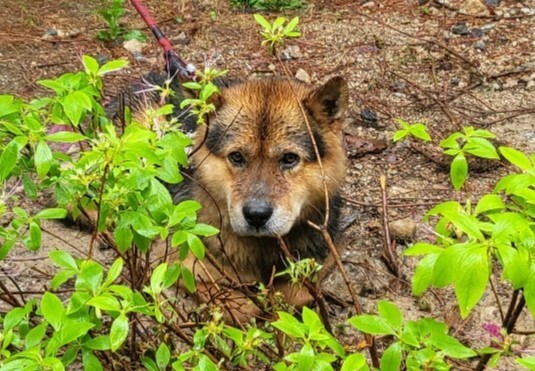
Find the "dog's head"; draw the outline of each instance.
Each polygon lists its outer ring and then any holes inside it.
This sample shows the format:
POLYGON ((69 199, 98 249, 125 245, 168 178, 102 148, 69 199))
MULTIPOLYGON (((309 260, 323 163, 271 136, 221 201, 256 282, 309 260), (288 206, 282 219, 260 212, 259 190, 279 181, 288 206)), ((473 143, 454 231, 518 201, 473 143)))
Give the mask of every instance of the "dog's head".
POLYGON ((346 81, 336 76, 320 87, 314 87, 294 81, 279 79, 255 80, 236 84, 222 89, 218 102, 218 112, 212 117, 208 128, 200 129, 195 140, 199 142, 205 139, 201 149, 193 158, 197 180, 216 202, 223 213, 228 213, 228 221, 235 234, 243 236, 282 236, 288 233, 297 221, 304 221, 314 212, 322 209, 325 204, 325 182, 329 195, 337 192, 345 174, 345 154, 342 142, 342 118, 347 105, 348 94, 346 81), (325 181, 322 172, 318 157, 321 159, 325 181))

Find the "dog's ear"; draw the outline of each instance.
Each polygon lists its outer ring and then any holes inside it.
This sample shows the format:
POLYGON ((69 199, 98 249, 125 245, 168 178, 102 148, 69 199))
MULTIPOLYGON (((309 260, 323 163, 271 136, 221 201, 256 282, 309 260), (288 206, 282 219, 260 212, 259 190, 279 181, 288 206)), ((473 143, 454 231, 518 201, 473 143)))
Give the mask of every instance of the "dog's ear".
POLYGON ((346 81, 341 77, 337 76, 330 79, 323 85, 314 90, 305 101, 305 104, 311 114, 318 122, 330 124, 342 118, 348 105, 348 87, 346 81))

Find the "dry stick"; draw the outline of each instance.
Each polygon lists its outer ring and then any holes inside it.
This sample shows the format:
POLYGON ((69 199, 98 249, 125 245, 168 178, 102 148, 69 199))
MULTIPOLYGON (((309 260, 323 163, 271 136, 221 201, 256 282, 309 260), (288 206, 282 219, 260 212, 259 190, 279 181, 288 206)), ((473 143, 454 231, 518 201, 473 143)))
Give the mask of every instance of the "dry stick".
POLYGON ((491 289, 495 298, 496 302, 498 306, 499 311, 502 322, 503 322, 505 318, 502 306, 492 278, 492 274, 490 278, 489 278, 491 289))
POLYGON ((0 280, 0 288, 3 292, 10 299, 3 298, 1 294, 0 297, 3 301, 14 307, 21 307, 23 306, 18 300, 4 284, 2 280, 0 280))
POLYGON ((91 239, 89 248, 88 255, 87 254, 88 259, 92 259, 92 254, 94 249, 94 245, 98 234, 98 228, 100 223, 101 213, 102 202, 104 187, 106 183, 107 175, 109 167, 108 162, 105 166, 101 180, 101 183, 99 191, 99 199, 97 216, 96 225, 93 233, 91 239))
MULTIPOLYGON (((343 265, 343 263, 339 254, 330 235, 324 226, 319 226, 309 221, 308 224, 313 228, 320 231, 331 253, 334 257, 338 268, 349 291, 352 298, 354 308, 357 315, 362 315, 364 313, 347 273, 343 265)), ((365 339, 369 346, 369 351, 373 366, 379 368, 379 361, 375 345, 375 341, 373 336, 369 334, 364 334, 365 339)))
MULTIPOLYGON (((363 312, 357 297, 350 282, 338 252, 327 229, 327 226, 329 218, 329 197, 325 173, 317 144, 315 140, 311 126, 301 101, 297 99, 303 119, 306 125, 309 136, 313 146, 320 170, 324 187, 325 204, 325 217, 323 225, 321 227, 308 220, 308 224, 319 231, 320 231, 331 253, 335 258, 338 267, 351 294, 355 309, 358 314, 363 314, 363 312)), ((365 334, 366 341, 369 345, 369 351, 373 366, 379 368, 379 361, 373 335, 365 334)), ((278 55, 276 55, 278 62, 282 67, 288 80, 290 80, 290 73, 278 55)), ((293 96, 297 97, 292 85, 290 84, 293 96)))
MULTIPOLYGON (((321 316, 325 327, 328 332, 332 334, 332 328, 329 319, 329 315, 326 302, 322 292, 320 288, 312 283, 309 279, 305 279, 303 283, 307 289, 314 299, 318 304, 321 316)), ((295 262, 296 260, 294 256, 291 253, 282 237, 278 236, 279 244, 280 247, 287 259, 295 262)))
POLYGON ((383 223, 383 248, 382 255, 388 267, 398 279, 400 274, 398 263, 394 253, 393 253, 391 245, 391 241, 388 223, 388 209, 386 187, 386 179, 385 175, 380 175, 380 183, 382 194, 383 223))

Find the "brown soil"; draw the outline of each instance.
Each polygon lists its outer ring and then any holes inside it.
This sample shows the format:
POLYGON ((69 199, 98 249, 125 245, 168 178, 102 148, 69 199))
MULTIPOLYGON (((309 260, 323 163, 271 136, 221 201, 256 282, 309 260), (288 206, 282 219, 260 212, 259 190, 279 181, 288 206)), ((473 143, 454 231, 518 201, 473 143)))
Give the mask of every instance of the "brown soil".
MULTIPOLYGON (((431 1, 419 8, 417 0, 372 1, 314 0, 304 9, 286 14, 300 16, 301 37, 287 44, 299 46, 302 56, 283 63, 294 73, 301 68, 308 72, 313 83, 341 74, 349 81, 351 106, 347 122, 348 150, 351 156, 344 191, 347 219, 354 220, 346 231, 347 245, 343 259, 365 310, 374 313, 378 299, 391 299, 404 309, 407 318, 416 318, 425 315, 445 320, 457 337, 475 347, 485 346, 490 338, 480 325, 500 322, 499 312, 492 294, 487 294, 466 321, 460 319, 452 291, 429 291, 420 298, 412 298, 409 284, 415 262, 400 255, 410 241, 432 239, 432 229, 422 222, 422 215, 435 204, 448 199, 475 200, 491 189, 506 167, 479 165, 479 171, 471 174, 466 189, 459 194, 452 190, 443 159, 426 150, 419 150, 404 143, 393 144, 391 139, 396 127, 394 119, 427 123, 436 142, 466 124, 486 128, 497 134, 501 142, 533 154, 535 149, 535 1, 504 0, 483 15, 471 15, 461 11, 462 1, 431 1), (395 277, 380 257, 383 246, 383 221, 382 194, 378 178, 383 175, 387 178, 388 217, 391 221, 406 220, 416 223, 417 235, 401 238, 395 246, 401 278, 395 277), (452 34, 452 27, 465 22, 470 32, 465 35, 452 34), (377 120, 364 120, 370 110, 376 114, 377 120)), ((27 97, 41 96, 45 92, 35 81, 80 69, 80 55, 87 54, 104 59, 129 58, 130 67, 106 80, 110 94, 150 70, 162 68, 161 49, 151 37, 139 61, 119 45, 97 41, 95 32, 106 27, 97 14, 95 2, 38 0, 30 2, 4 0, 0 9, 0 92, 27 97), (41 39, 49 28, 68 32, 80 30, 74 37, 41 39)), ((245 77, 272 73, 274 61, 260 46, 261 40, 251 14, 232 11, 226 1, 152 1, 145 1, 182 57, 198 66, 209 63, 230 69, 230 75, 245 77)), ((2 281, 11 276, 23 291, 44 289, 54 269, 44 258, 50 249, 65 248, 82 257, 90 239, 86 234, 57 223, 46 223, 43 247, 36 254, 18 247, 2 265, 2 281)), ((325 288, 344 302, 350 299, 339 273, 334 273, 325 288)), ((534 345, 527 336, 515 336, 521 343, 513 348, 517 354, 533 353, 534 345)), ((129 28, 143 28, 143 23, 131 7, 122 21, 129 28)), ((525 316, 516 327, 526 331, 533 330, 534 320, 525 316)), ((503 359, 495 370, 519 369, 511 359, 503 359)), ((504 284, 497 287, 505 307, 511 288, 504 284)), ((336 322, 354 314, 348 306, 337 311, 336 322)), ((343 341, 354 342, 358 334, 348 329, 343 341)), ((112 254, 104 250, 98 258, 105 260, 112 254)), ((29 208, 38 206, 23 201, 29 208)))

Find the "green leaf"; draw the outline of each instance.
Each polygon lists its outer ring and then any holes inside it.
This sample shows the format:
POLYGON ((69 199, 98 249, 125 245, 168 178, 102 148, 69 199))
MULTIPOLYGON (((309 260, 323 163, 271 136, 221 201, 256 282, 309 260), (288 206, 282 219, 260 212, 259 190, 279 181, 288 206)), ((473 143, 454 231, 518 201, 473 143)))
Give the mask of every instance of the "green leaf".
POLYGON ((418 123, 413 125, 410 128, 410 133, 417 138, 422 140, 426 142, 431 141, 431 138, 427 131, 427 127, 424 124, 418 123))
POLYGON ((288 335, 296 338, 301 339, 305 338, 305 326, 294 317, 286 312, 278 311, 279 319, 272 323, 273 326, 288 335))
POLYGON ((396 131, 393 137, 393 141, 396 142, 400 140, 405 138, 409 133, 407 130, 402 129, 397 131, 396 131))
POLYGON ((122 69, 123 68, 128 65, 128 61, 126 60, 113 60, 108 62, 98 69, 98 76, 102 76, 111 72, 117 71, 122 69))
POLYGON ((102 371, 103 369, 101 364, 98 358, 92 353, 88 351, 84 351, 86 352, 82 352, 82 360, 84 368, 84 370, 97 371, 102 371))
POLYGON ((162 285, 165 275, 167 268, 167 263, 163 263, 161 264, 155 268, 151 275, 150 280, 150 285, 153 293, 158 294, 162 291, 163 285, 162 285))
POLYGON ((429 254, 420 260, 416 268, 412 281, 412 291, 413 295, 418 296, 422 294, 433 282, 433 272, 436 261, 440 254, 429 254))
POLYGON ((195 278, 191 271, 184 266, 181 266, 181 272, 180 276, 182 277, 184 284, 186 288, 190 293, 194 293, 196 290, 196 285, 195 278))
POLYGON ((400 331, 403 323, 402 314, 398 307, 393 303, 387 301, 381 300, 378 305, 378 309, 379 315, 389 323, 395 330, 400 331))
POLYGON ((64 111, 66 115, 74 126, 78 126, 84 110, 90 110, 92 106, 90 98, 82 91, 73 91, 66 96, 61 103, 63 107, 64 111))
POLYGON ((103 294, 93 298, 86 302, 86 305, 92 306, 96 308, 100 309, 104 311, 113 311, 117 312, 121 310, 121 306, 118 300, 113 296, 107 294, 103 294))
POLYGON ((522 249, 517 249, 507 244, 498 244, 496 247, 499 258, 503 266, 503 278, 511 282, 512 285, 515 290, 522 288, 527 283, 530 273, 530 266, 531 264, 528 250, 522 249))
POLYGON ((532 165, 528 157, 523 153, 513 148, 504 146, 499 148, 500 153, 512 164, 524 171, 526 171, 532 168, 532 165))
POLYGON ((85 72, 89 75, 96 75, 98 70, 99 66, 98 62, 92 57, 87 55, 83 55, 82 57, 82 61, 85 68, 85 72))
POLYGON ((3 324, 3 328, 2 330, 4 334, 11 330, 21 322, 23 318, 27 315, 29 311, 27 309, 23 308, 14 308, 7 313, 4 318, 3 324))
POLYGON ((271 30, 271 25, 262 15, 258 14, 253 14, 254 18, 259 25, 268 30, 271 30))
POLYGON ((293 31, 297 26, 299 22, 299 17, 294 17, 293 19, 289 21, 289 22, 285 27, 285 33, 293 31))
POLYGON ((203 259, 205 255, 205 250, 204 245, 200 239, 200 238, 195 235, 191 234, 189 234, 187 238, 188 245, 190 249, 194 256, 198 259, 203 259))
POLYGON ((400 344, 396 342, 390 345, 384 352, 381 358, 380 367, 381 371, 396 371, 400 370, 402 354, 402 349, 400 344))
POLYGON ((449 357, 460 359, 473 357, 477 356, 477 353, 471 349, 463 345, 456 339, 446 334, 442 333, 432 333, 428 341, 434 346, 442 351, 446 355, 449 357))
POLYGON ((522 357, 524 358, 519 358, 515 359, 516 362, 530 370, 535 370, 535 357, 522 357))
POLYGON ((483 196, 478 203, 475 209, 475 214, 477 215, 490 210, 504 209, 505 205, 499 196, 492 194, 488 194, 484 196, 483 196))
POLYGON ((164 370, 166 369, 168 364, 169 364, 171 355, 169 349, 165 343, 161 343, 157 351, 156 352, 156 361, 158 366, 160 370, 164 370))
POLYGON ((129 327, 129 322, 127 316, 124 314, 120 314, 113 322, 110 331, 110 341, 111 349, 114 353, 118 349, 119 349, 126 339, 128 335, 129 327))
POLYGON ((532 264, 530 271, 530 273, 525 285, 523 294, 526 301, 527 306, 533 317, 535 317, 535 265, 532 264))
POLYGON ((457 149, 461 148, 457 140, 464 137, 463 134, 457 132, 452 134, 447 138, 445 139, 440 142, 440 146, 443 148, 453 148, 457 149))
POLYGON ((30 250, 34 251, 38 249, 41 245, 42 236, 42 232, 40 226, 35 222, 31 221, 29 224, 29 240, 27 240, 26 245, 30 250))
POLYGON ((13 140, 5 147, 0 156, 0 183, 7 179, 9 174, 15 167, 18 159, 20 148, 16 141, 13 140))
POLYGON ((108 272, 106 279, 103 286, 107 286, 113 283, 120 275, 123 269, 123 267, 124 263, 122 258, 118 258, 112 265, 109 269, 108 272))
POLYGON ((66 210, 62 208, 49 208, 41 211, 33 217, 36 219, 62 219, 66 217, 67 215, 67 210, 66 210))
POLYGON ((465 233, 470 237, 477 240, 482 241, 486 240, 481 231, 477 220, 474 216, 465 214, 466 213, 453 211, 453 212, 444 211, 443 214, 449 221, 453 223, 455 227, 465 233))
POLYGON ((415 256, 433 254, 439 253, 443 252, 444 249, 439 247, 438 246, 426 243, 416 243, 408 248, 404 251, 403 255, 408 256, 415 256))
POLYGON ((358 353, 354 353, 354 354, 349 355, 344 361, 341 368, 341 371, 354 371, 367 370, 369 369, 367 365, 365 356, 362 354, 358 353))
POLYGON ((40 343, 44 337, 46 333, 47 325, 46 323, 41 323, 41 324, 35 327, 29 331, 25 338, 26 342, 25 347, 26 351, 34 347, 40 343))
POLYGON ((484 293, 490 276, 488 260, 487 249, 483 247, 473 247, 467 249, 458 261, 460 265, 457 266, 454 286, 460 310, 461 317, 466 318, 469 313, 478 302, 484 293))
POLYGON ((134 235, 129 225, 125 224, 120 224, 114 229, 113 233, 115 241, 120 252, 124 253, 129 249, 133 241, 134 235))
POLYGON ((498 155, 494 146, 487 139, 481 138, 471 138, 468 142, 463 148, 463 152, 464 151, 478 157, 489 159, 500 159, 498 155))
POLYGON ((188 232, 193 234, 198 235, 205 237, 216 235, 219 231, 218 229, 210 225, 205 224, 201 223, 196 223, 193 229, 188 230, 188 232))
POLYGON ((57 331, 59 331, 63 322, 64 318, 65 309, 60 299, 55 295, 49 292, 45 292, 42 298, 41 303, 41 311, 43 316, 53 328, 57 331))
POLYGON ((55 263, 61 267, 74 270, 76 271, 78 268, 76 262, 72 256, 68 253, 66 251, 60 250, 55 250, 48 253, 49 257, 49 258, 55 263))
POLYGON ((60 131, 46 136, 45 138, 46 140, 56 142, 73 143, 88 139, 86 136, 81 134, 69 131, 60 131))
POLYGON ((43 179, 46 175, 51 167, 53 158, 52 153, 49 147, 45 141, 41 140, 38 144, 35 152, 34 159, 37 175, 38 173, 39 178, 43 179))
POLYGON ((465 157, 461 152, 456 156, 455 156, 451 164, 450 171, 450 177, 452 184, 457 191, 462 187, 466 180, 468 172, 468 164, 465 157))
POLYGON ((380 317, 371 315, 362 315, 358 316, 354 316, 347 321, 356 328, 362 332, 371 334, 382 335, 395 335, 396 333, 395 329, 384 319, 380 317))
POLYGON ((83 346, 90 349, 95 350, 107 350, 111 348, 110 340, 108 335, 101 335, 83 342, 83 346))

